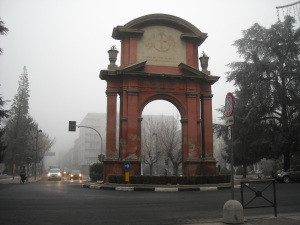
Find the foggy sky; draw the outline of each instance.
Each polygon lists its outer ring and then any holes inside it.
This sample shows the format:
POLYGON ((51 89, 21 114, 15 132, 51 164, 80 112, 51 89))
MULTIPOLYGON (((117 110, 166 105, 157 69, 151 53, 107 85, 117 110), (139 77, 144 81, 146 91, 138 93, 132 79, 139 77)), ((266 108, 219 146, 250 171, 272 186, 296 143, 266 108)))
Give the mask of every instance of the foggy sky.
MULTIPOLYGON (((99 79, 99 70, 106 69, 109 62, 107 52, 114 44, 120 52, 120 42, 111 37, 114 26, 123 25, 135 18, 149 14, 158 13, 170 14, 186 20, 208 35, 206 40, 198 49, 199 55, 203 50, 210 58, 208 70, 214 75, 221 77, 217 83, 213 85, 213 110, 221 107, 224 103, 226 93, 235 91, 231 84, 225 82, 225 73, 230 69, 225 65, 240 58, 232 45, 234 41, 242 37, 242 30, 247 29, 256 22, 263 26, 268 27, 277 21, 277 11, 275 7, 295 2, 297 0, 209 0, 194 0, 139 1, 59 0, 0 0, 0 16, 9 30, 7 36, 0 36, 0 47, 4 50, 0 58, 0 75, 1 93, 4 100, 12 100, 17 91, 19 76, 22 72, 23 66, 27 67, 29 77, 30 93, 30 113, 43 131, 57 140, 52 151, 65 151, 72 147, 74 141, 79 133, 67 132, 69 120, 81 121, 88 112, 106 113, 106 82, 99 79)), ((159 104, 155 101, 147 106, 143 114, 172 114, 176 111, 171 104, 159 104)), ((213 111, 214 121, 219 116, 216 111, 213 111)), ((119 52, 117 65, 119 65, 120 54, 119 52)), ((9 103, 6 107, 10 107, 9 103)))

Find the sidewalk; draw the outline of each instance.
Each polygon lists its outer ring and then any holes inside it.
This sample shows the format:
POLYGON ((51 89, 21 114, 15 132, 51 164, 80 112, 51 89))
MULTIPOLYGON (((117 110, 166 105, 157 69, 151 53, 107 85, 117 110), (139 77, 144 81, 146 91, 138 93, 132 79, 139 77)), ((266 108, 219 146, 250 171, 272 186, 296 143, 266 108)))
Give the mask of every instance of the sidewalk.
MULTIPOLYGON (((295 213, 293 214, 284 214, 278 215, 278 217, 271 216, 265 215, 267 216, 261 216, 245 218, 244 220, 244 224, 247 225, 299 225, 300 223, 300 213, 295 213)), ((208 221, 192 224, 189 225, 225 225, 225 223, 223 223, 221 218, 219 219, 208 221)))
MULTIPOLYGON (((20 182, 20 176, 18 175, 15 176, 13 180, 13 177, 11 175, 1 174, 0 177, 0 184, 19 184, 20 182)), ((29 177, 27 182, 29 183, 38 181, 42 179, 42 177, 37 177, 36 181, 34 175, 33 177, 29 177)))

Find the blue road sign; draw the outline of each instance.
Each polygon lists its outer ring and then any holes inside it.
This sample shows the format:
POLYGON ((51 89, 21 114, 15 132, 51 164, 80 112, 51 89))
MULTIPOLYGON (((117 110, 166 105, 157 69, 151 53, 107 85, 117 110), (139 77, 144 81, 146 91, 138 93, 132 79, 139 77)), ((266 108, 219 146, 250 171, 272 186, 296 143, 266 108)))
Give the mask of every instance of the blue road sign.
POLYGON ((129 161, 126 161, 124 165, 126 173, 127 171, 128 173, 131 167, 131 165, 129 161))

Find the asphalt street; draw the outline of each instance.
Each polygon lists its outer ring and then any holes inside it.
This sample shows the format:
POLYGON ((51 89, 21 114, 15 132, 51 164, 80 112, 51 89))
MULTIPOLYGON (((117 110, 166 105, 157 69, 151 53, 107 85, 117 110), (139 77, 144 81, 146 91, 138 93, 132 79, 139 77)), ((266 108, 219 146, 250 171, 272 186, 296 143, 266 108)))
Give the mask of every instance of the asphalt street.
MULTIPOLYGON (((1 225, 20 224, 24 225, 29 224, 33 225, 38 224, 70 224, 74 225, 91 224, 108 224, 112 225, 117 224, 132 225, 137 224, 141 225, 174 224, 194 224, 209 220, 222 218, 222 209, 225 202, 230 199, 231 194, 229 190, 213 191, 191 192, 132 192, 100 190, 82 188, 82 182, 66 180, 60 181, 49 181, 44 180, 33 183, 21 184, 4 184, 0 185, 0 221, 1 225)), ((290 184, 276 184, 278 207, 278 214, 285 213, 300 213, 300 183, 292 183, 290 184)), ((269 214, 273 215, 273 208, 264 208, 260 209, 249 209, 244 211, 245 217, 258 216, 269 214)), ((237 200, 240 200, 240 190, 236 188, 235 195, 237 200)))

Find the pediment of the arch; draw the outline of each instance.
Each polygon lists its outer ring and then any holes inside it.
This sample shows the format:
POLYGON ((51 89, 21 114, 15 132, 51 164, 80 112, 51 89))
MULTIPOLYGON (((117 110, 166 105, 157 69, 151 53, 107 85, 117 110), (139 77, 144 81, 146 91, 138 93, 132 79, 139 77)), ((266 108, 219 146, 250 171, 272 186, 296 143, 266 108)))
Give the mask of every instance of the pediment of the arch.
POLYGON ((165 28, 165 27, 172 28, 180 32, 179 38, 189 40, 194 40, 198 46, 202 44, 207 37, 207 34, 202 32, 196 27, 187 21, 181 18, 172 15, 164 14, 150 14, 134 19, 127 23, 123 26, 118 26, 113 29, 112 37, 120 40, 127 36, 135 36, 140 37, 144 35, 146 30, 149 27, 161 26, 165 28))
POLYGON ((122 69, 121 71, 125 72, 136 71, 143 71, 145 67, 147 61, 143 61, 141 62, 137 62, 139 63, 132 64, 122 69))

